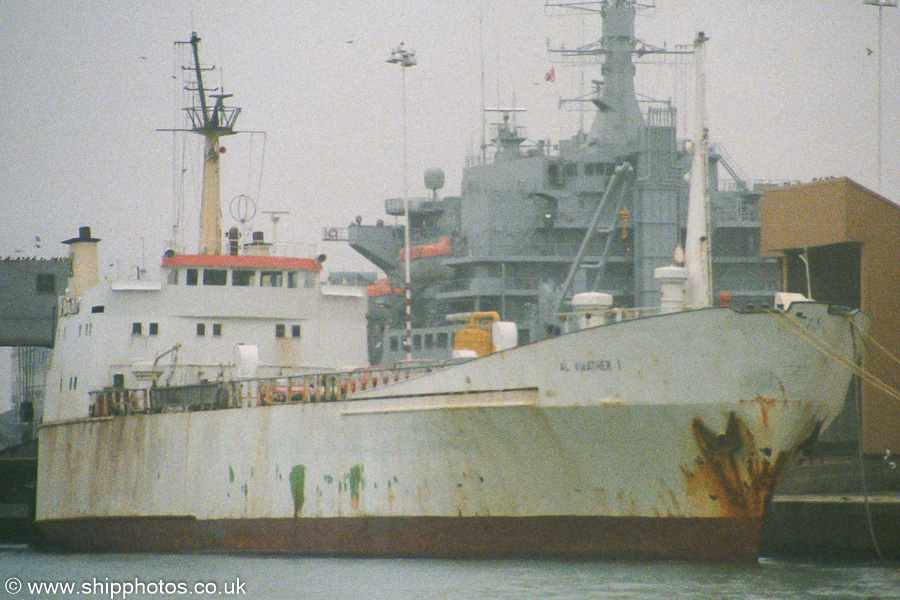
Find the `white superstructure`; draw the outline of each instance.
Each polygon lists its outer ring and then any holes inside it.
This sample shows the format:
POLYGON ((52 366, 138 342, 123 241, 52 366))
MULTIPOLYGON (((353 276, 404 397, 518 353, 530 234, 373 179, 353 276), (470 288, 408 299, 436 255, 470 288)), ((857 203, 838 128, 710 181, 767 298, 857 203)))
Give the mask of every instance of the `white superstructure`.
MULTIPOLYGON (((47 384, 48 396, 46 421, 89 417, 92 391, 200 384, 243 376, 266 376, 348 368, 365 365, 365 290, 360 287, 322 285, 318 279, 322 266, 315 259, 248 255, 170 255, 163 258, 158 279, 94 281, 86 290, 72 283, 59 304, 56 340, 47 384)), ((68 241, 74 257, 83 255, 85 245, 94 257, 98 241, 83 227, 82 236, 68 241)), ((81 270, 97 270, 89 261, 75 261, 71 283, 86 280, 81 270)))

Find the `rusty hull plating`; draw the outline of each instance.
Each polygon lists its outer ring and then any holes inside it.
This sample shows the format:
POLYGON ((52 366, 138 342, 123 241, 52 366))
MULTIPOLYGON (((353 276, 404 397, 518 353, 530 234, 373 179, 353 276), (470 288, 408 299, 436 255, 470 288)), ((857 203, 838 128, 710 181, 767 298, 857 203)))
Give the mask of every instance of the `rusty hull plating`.
MULTIPOLYGON (((804 342, 773 315, 707 309, 598 327, 491 355, 417 377, 313 402, 285 399, 268 405, 132 414, 52 422, 41 426, 37 523, 53 542, 64 548, 111 551, 219 551, 371 556, 563 556, 754 560, 771 491, 799 444, 841 407, 851 372, 804 342), (698 355, 706 361, 707 369, 692 368, 698 355)), ((824 305, 804 304, 808 328, 842 351, 850 347, 847 319, 829 313, 824 305)))
MULTIPOLYGON (((682 465, 681 469, 688 491, 689 497, 702 503, 706 500, 718 506, 723 516, 736 517, 762 517, 771 501, 775 487, 783 471, 791 462, 794 452, 778 451, 773 458, 771 447, 759 448, 753 434, 743 420, 732 411, 728 416, 725 432, 716 434, 699 417, 692 421, 692 431, 699 453, 691 469, 682 465)), ((763 424, 768 428, 768 411, 763 407, 763 424)), ((761 399, 760 405, 774 405, 775 399, 761 399)))

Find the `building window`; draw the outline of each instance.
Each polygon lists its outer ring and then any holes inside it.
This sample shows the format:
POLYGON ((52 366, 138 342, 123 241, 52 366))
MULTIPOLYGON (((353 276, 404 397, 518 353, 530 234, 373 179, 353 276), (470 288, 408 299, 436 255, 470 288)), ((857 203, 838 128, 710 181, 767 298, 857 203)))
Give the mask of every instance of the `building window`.
POLYGON ((194 286, 198 285, 198 269, 194 268, 190 268, 186 270, 186 284, 189 285, 194 286))
POLYGON ((260 277, 260 286, 265 287, 282 287, 282 272, 278 271, 262 271, 260 277))
POLYGON ((158 333, 159 327, 158 323, 154 322, 150 322, 148 328, 148 335, 154 336, 159 334, 158 333))
POLYGON ((140 336, 142 333, 142 324, 139 322, 136 322, 132 323, 132 335, 135 336, 140 336))
POLYGON ((394 352, 398 351, 399 347, 398 339, 396 336, 392 336, 391 338, 390 336, 390 344, 389 342, 390 351, 394 352))
POLYGON ((91 313, 104 313, 105 309, 105 305, 96 305, 91 307, 91 313))
POLYGON ((40 294, 51 294, 55 293, 55 275, 46 273, 37 274, 36 285, 36 291, 40 294))
POLYGON ((304 283, 305 288, 311 288, 315 287, 317 276, 316 272, 307 272, 305 276, 304 283))
POLYGON ((204 269, 203 278, 203 284, 213 286, 222 286, 226 285, 227 279, 227 271, 223 269, 204 269))
POLYGON ((251 270, 236 270, 232 272, 232 286, 253 286, 255 271, 251 270))
POLYGON ((167 274, 167 283, 170 285, 178 285, 178 269, 174 268, 169 268, 167 274))
POLYGON ((285 325, 283 324, 276 324, 275 333, 276 338, 284 338, 285 336, 285 325))
POLYGON ((413 336, 413 348, 416 350, 421 350, 422 348, 422 338, 421 334, 417 334, 413 336))
POLYGON ((446 348, 448 341, 448 336, 446 332, 441 332, 437 334, 437 348, 446 348))
POLYGON ((214 323, 212 326, 212 335, 215 337, 221 337, 222 333, 222 324, 220 323, 214 323))
POLYGON ((113 374, 113 387, 119 389, 123 389, 125 386, 125 378, 124 374, 115 373, 117 374, 113 374))
POLYGON ((203 323, 197 323, 196 328, 196 332, 197 336, 205 336, 205 324, 203 323))
POLYGON ((301 336, 301 326, 299 325, 292 325, 291 333, 293 338, 300 338, 301 336))
POLYGON ((434 335, 429 333, 425 335, 425 348, 426 350, 431 349, 433 348, 434 342, 434 335))
POLYGON ((294 288, 298 287, 298 274, 295 270, 287 272, 286 286, 289 288, 294 288))

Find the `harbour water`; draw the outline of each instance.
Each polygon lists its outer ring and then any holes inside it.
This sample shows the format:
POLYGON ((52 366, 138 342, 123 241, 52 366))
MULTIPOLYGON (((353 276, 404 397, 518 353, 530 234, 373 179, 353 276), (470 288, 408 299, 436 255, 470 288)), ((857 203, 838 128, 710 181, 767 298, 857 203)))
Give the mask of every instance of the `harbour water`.
POLYGON ((900 564, 826 564, 763 559, 757 564, 744 565, 661 562, 509 560, 432 560, 315 558, 170 554, 66 554, 42 553, 23 548, 0 550, 0 599, 24 600, 64 598, 95 599, 167 599, 212 596, 258 600, 331 599, 403 600, 534 599, 704 599, 900 599, 900 564))

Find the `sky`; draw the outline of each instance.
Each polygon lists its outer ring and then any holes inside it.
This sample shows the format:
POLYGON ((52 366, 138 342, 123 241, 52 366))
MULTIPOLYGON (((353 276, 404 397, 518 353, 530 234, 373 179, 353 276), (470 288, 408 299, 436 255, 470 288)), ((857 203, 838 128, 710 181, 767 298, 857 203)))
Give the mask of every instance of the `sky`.
MULTIPOLYGON (((383 217, 384 199, 403 196, 403 105, 406 109, 407 186, 410 196, 426 196, 421 173, 436 165, 447 173, 442 195, 458 194, 466 156, 477 154, 482 138, 482 106, 520 106, 519 122, 532 140, 557 140, 590 125, 593 116, 564 101, 586 92, 583 82, 601 78, 599 69, 554 63, 547 46, 571 48, 600 37, 600 18, 546 7, 541 0, 497 0, 481 2, 217 0, 7 0, 0 4, 0 103, 4 108, 0 124, 0 256, 64 256, 63 241, 88 224, 101 242, 101 270, 110 278, 157 266, 179 222, 178 248, 189 251, 196 245, 200 163, 200 136, 160 131, 180 127, 184 94, 179 90, 186 46, 173 44, 198 32, 202 62, 217 68, 206 80, 232 94, 230 104, 243 108, 236 129, 252 132, 223 138, 222 195, 224 226, 232 226, 231 199, 243 195, 252 198, 258 214, 250 225, 272 236, 272 223, 264 211, 288 211, 276 226, 279 249, 328 254, 327 267, 375 270, 343 245, 321 241, 323 227, 346 225, 358 215, 367 223, 383 217), (385 61, 400 41, 416 52, 418 65, 404 70, 385 61), (557 82, 543 78, 552 65, 557 82)), ((878 9, 856 0, 657 0, 638 14, 636 37, 666 49, 691 43, 701 29, 710 38, 706 56, 708 121, 712 141, 725 150, 732 164, 749 180, 807 180, 827 176, 848 176, 896 202, 900 201, 900 67, 900 8, 883 10, 883 135, 882 185, 876 186, 876 143, 878 60, 878 9)), ((681 124, 689 111, 690 71, 684 61, 639 66, 636 87, 645 96, 678 104, 681 124)), ((5 398, 3 367, 0 359, 0 399, 5 398)))

